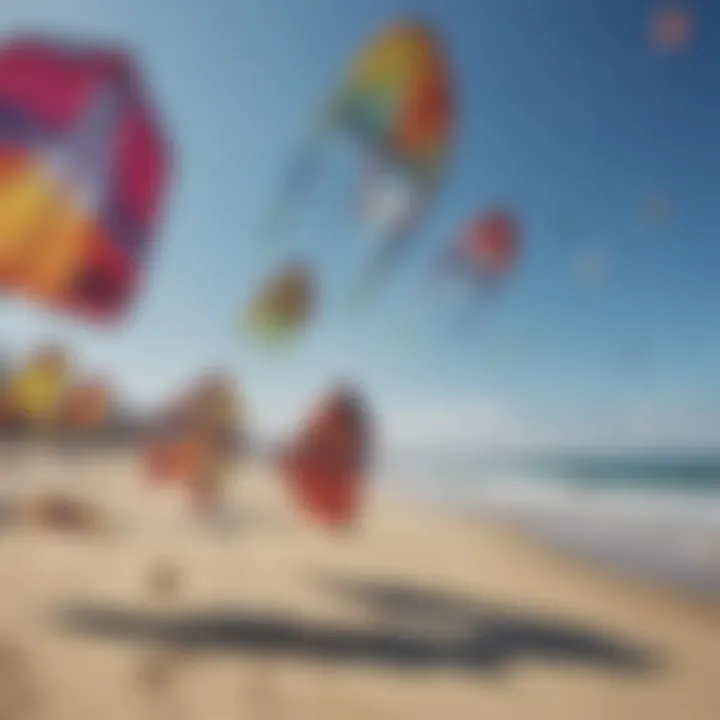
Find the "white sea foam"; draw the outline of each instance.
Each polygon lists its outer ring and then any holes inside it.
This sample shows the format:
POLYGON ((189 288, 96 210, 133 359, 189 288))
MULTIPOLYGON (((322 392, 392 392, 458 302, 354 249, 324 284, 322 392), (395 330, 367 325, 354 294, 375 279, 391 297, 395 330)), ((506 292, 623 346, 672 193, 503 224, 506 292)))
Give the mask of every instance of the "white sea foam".
POLYGON ((655 485, 645 477, 640 485, 634 477, 613 477, 611 482, 575 482, 568 476, 553 478, 544 466, 542 473, 533 474, 527 467, 517 473, 506 469, 489 470, 487 464, 478 464, 475 477, 465 463, 444 472, 432 463, 403 470, 399 464, 386 472, 387 480, 400 490, 447 506, 459 512, 502 519, 531 531, 546 541, 650 580, 680 585, 693 590, 720 596, 720 488, 711 483, 703 489, 688 489, 679 477, 676 482, 664 481, 655 485))

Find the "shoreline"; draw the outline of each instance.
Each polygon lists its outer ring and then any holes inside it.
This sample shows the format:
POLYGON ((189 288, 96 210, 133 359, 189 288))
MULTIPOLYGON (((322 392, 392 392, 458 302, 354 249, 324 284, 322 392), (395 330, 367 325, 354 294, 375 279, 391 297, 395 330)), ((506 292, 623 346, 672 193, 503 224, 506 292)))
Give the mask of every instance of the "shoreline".
POLYGON ((404 484, 397 486, 390 482, 380 483, 381 490, 397 501, 407 501, 415 507, 428 507, 460 520, 496 523, 516 530, 549 549, 589 563, 633 581, 641 582, 657 589, 675 591, 711 604, 720 602, 720 490, 708 489, 673 494, 664 488, 649 492, 634 488, 592 488, 544 482, 525 483, 520 486, 485 480, 471 489, 475 492, 466 498, 440 498, 434 490, 416 492, 404 484), (698 509, 705 514, 699 518, 693 514, 698 509))

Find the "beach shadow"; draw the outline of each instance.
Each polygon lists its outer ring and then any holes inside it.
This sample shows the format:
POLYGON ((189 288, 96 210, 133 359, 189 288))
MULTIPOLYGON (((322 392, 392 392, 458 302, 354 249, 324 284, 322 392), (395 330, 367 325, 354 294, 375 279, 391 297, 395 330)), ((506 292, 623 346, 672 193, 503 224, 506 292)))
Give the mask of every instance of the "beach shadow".
POLYGON ((208 611, 170 617, 104 606, 76 605, 60 612, 59 621, 66 631, 119 640, 169 644, 198 651, 280 655, 325 662, 397 667, 408 669, 444 668, 483 671, 499 671, 517 661, 528 660, 587 666, 620 673, 645 673, 656 666, 654 655, 647 650, 594 629, 543 618, 506 612, 414 588, 337 581, 335 589, 361 602, 373 612, 375 607, 389 621, 383 629, 366 624, 348 625, 313 622, 284 615, 241 611, 208 611), (414 627, 407 624, 413 613, 418 621, 414 627))
POLYGON ((468 666, 501 666, 518 660, 529 659, 596 666, 624 672, 646 672, 657 667, 659 663, 656 653, 629 641, 611 635, 597 628, 541 615, 466 598, 412 584, 330 577, 320 580, 329 590, 354 603, 386 624, 422 628, 426 634, 442 633, 444 628, 454 628, 453 634, 460 636, 455 657, 457 664, 468 666))

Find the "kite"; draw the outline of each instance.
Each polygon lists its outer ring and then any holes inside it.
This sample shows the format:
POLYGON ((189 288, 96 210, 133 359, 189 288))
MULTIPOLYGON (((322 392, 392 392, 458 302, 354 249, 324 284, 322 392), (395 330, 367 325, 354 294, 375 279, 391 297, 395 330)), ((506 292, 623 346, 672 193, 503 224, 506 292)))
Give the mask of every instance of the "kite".
POLYGON ((145 461, 150 477, 158 483, 179 482, 188 485, 199 505, 206 507, 215 500, 218 492, 219 477, 226 462, 232 455, 240 430, 239 399, 233 382, 224 376, 213 374, 202 378, 163 415, 157 435, 153 437, 146 451, 145 461))
POLYGON ((455 316, 455 321, 445 326, 455 326, 464 333, 467 328, 470 314, 476 315, 479 302, 484 302, 497 293, 516 269, 521 254, 521 231, 519 222, 513 213, 501 207, 495 207, 475 216, 453 238, 449 248, 444 251, 425 282, 418 287, 420 295, 413 303, 411 324, 400 330, 397 337, 402 339, 404 347, 410 348, 412 344, 409 339, 430 314, 438 309, 455 316))
POLYGON ((674 199, 670 194, 661 191, 657 191, 645 197, 641 209, 641 214, 644 221, 655 229, 665 229, 675 220, 677 213, 677 207, 674 199))
POLYGON ((368 170, 362 177, 358 207, 362 218, 376 228, 381 240, 359 289, 364 292, 396 263, 439 185, 448 157, 455 124, 455 107, 451 72, 445 51, 433 30, 423 22, 407 19, 391 23, 369 40, 352 62, 334 92, 299 160, 291 169, 273 218, 276 231, 287 222, 299 200, 307 191, 317 167, 324 138, 336 136, 349 140, 366 164, 368 170))
POLYGON ((181 398, 172 411, 172 415, 180 421, 181 425, 193 431, 220 434, 227 434, 235 431, 241 419, 240 402, 234 382, 227 376, 217 373, 210 373, 200 379, 185 397, 181 398))
POLYGON ((62 348, 55 346, 48 346, 38 350, 29 360, 12 378, 6 391, 6 402, 10 415, 18 420, 22 426, 34 429, 46 428, 56 422, 70 378, 70 365, 68 357, 62 348))
POLYGON ((511 212, 498 208, 489 211, 473 219, 461 233, 458 241, 451 249, 445 259, 445 267, 468 279, 474 284, 485 290, 494 288, 514 271, 518 262, 520 253, 520 235, 518 222, 511 212))
POLYGON ((295 498, 316 520, 331 527, 346 527, 355 520, 359 511, 361 492, 370 454, 369 420, 363 400, 355 391, 345 388, 337 388, 325 395, 311 413, 306 426, 280 455, 279 468, 295 498))
POLYGON ((252 301, 245 317, 245 326, 249 334, 258 341, 267 345, 283 344, 295 338, 308 322, 314 309, 314 290, 309 270, 302 265, 296 264, 285 270, 279 275, 271 278, 263 285, 257 297, 252 301))
MULTIPOLYGON (((475 300, 488 297, 498 290, 516 268, 520 255, 520 230, 518 221, 513 214, 503 208, 492 208, 470 220, 453 241, 450 248, 443 254, 431 277, 432 291, 428 292, 427 286, 422 288, 426 301, 431 301, 435 305, 439 303, 438 290, 450 291, 450 299, 453 304, 467 304, 468 298, 475 300)), ((473 301, 467 306, 474 310, 477 303, 473 301)), ((423 314, 417 313, 418 318, 423 314)))
MULTIPOLYGON (((370 456, 370 420, 363 398, 351 388, 338 387, 325 394, 313 409, 306 424, 291 442, 273 451, 274 463, 292 497, 315 520, 327 527, 342 528, 351 525, 358 517, 370 456)), ((232 407, 238 406, 230 381, 216 376, 199 384, 165 415, 163 427, 146 450, 145 463, 150 478, 158 485, 179 484, 187 487, 199 507, 207 508, 218 499, 219 477, 223 464, 231 455, 231 450, 238 442, 240 429, 237 420, 228 424, 225 411, 219 414, 206 412, 209 407, 232 407), (216 403, 222 395, 224 401, 216 403)))
POLYGON ((32 299, 42 305, 97 321, 112 321, 122 316, 134 293, 154 235, 168 175, 168 150, 163 132, 154 115, 135 64, 122 52, 88 45, 63 43, 39 37, 20 37, 0 45, 0 289, 32 299))
POLYGON ((663 8, 656 11, 653 15, 651 21, 651 34, 654 45, 663 52, 678 52, 687 46, 693 36, 693 18, 691 12, 677 5, 663 8))

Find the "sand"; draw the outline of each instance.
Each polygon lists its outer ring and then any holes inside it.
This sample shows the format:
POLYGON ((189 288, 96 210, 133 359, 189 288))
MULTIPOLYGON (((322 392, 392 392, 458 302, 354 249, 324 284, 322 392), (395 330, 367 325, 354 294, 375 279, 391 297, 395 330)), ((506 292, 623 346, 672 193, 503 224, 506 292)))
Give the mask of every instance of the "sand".
POLYGON ((339 537, 312 525, 293 505, 278 479, 262 468, 248 468, 232 481, 225 515, 212 525, 194 519, 180 491, 149 488, 135 459, 115 453, 61 463, 39 456, 16 458, 13 472, 3 464, 2 497, 19 497, 52 483, 95 503, 106 522, 104 530, 59 534, 34 526, 6 524, 0 532, 0 718, 94 719, 159 718, 187 719, 328 720, 477 720, 481 718, 716 720, 720 717, 720 608, 678 592, 654 588, 552 550, 510 528, 458 518, 375 491, 368 500, 364 522, 355 532, 339 537))

